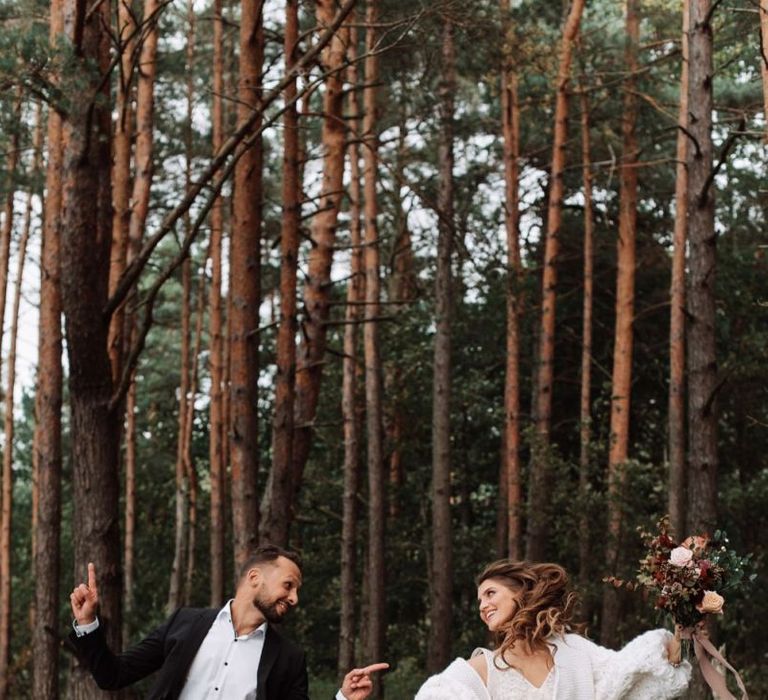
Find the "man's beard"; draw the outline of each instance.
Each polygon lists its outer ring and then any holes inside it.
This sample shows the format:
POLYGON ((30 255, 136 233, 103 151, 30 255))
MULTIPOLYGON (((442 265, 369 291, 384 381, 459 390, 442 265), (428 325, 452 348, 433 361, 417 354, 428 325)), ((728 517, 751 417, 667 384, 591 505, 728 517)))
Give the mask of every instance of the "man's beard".
POLYGON ((288 604, 281 600, 268 601, 259 596, 255 596, 253 600, 253 604, 262 614, 267 621, 274 624, 281 623, 289 608, 288 604), (280 607, 281 602, 284 608, 280 607))

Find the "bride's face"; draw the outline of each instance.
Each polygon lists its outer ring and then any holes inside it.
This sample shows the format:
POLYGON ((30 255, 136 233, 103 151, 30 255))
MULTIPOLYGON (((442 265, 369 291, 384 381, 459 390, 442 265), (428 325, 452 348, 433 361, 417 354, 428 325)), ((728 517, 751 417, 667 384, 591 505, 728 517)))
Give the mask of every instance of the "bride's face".
POLYGON ((482 620, 491 631, 496 631, 505 623, 512 619, 518 609, 518 598, 519 594, 497 580, 489 579, 482 582, 478 589, 479 614, 482 620))

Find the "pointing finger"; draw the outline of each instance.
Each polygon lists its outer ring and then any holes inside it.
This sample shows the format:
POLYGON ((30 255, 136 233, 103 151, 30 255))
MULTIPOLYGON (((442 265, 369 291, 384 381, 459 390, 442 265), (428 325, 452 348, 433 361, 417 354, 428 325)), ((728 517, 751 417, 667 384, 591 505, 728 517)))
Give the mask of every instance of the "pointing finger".
POLYGON ((94 593, 98 592, 96 577, 95 568, 94 564, 91 561, 88 565, 88 588, 94 593))
POLYGON ((385 670, 389 668, 389 663, 375 663, 361 669, 357 670, 357 672, 364 675, 368 675, 376 672, 385 670))

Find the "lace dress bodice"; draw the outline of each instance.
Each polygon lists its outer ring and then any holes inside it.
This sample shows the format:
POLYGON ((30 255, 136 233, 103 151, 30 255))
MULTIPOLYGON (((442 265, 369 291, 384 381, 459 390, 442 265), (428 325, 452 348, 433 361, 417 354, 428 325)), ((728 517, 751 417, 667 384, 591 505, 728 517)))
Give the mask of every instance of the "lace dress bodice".
POLYGON ((494 660, 494 653, 489 650, 478 650, 475 654, 482 653, 485 658, 487 666, 487 687, 491 700, 554 700, 555 696, 557 667, 553 667, 543 684, 537 688, 531 683, 517 670, 508 666, 498 659, 494 660))

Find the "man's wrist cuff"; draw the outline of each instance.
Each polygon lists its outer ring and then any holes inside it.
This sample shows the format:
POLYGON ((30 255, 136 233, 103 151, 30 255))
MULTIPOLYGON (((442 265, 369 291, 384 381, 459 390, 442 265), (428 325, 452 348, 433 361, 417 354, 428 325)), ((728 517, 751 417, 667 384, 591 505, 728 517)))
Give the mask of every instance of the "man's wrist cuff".
POLYGON ((87 635, 98 629, 99 625, 98 617, 96 617, 93 622, 83 625, 78 625, 76 620, 72 623, 74 631, 77 637, 82 637, 87 635))

